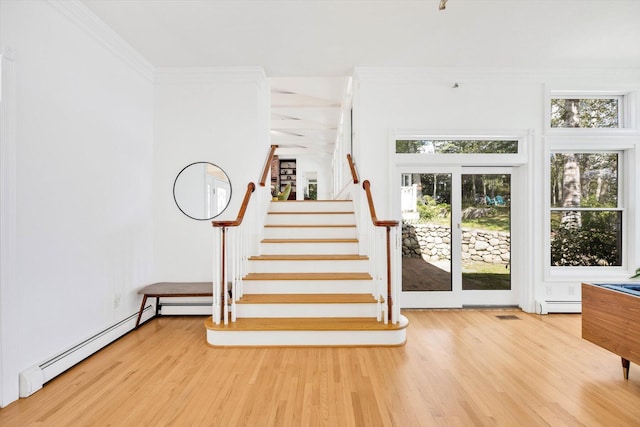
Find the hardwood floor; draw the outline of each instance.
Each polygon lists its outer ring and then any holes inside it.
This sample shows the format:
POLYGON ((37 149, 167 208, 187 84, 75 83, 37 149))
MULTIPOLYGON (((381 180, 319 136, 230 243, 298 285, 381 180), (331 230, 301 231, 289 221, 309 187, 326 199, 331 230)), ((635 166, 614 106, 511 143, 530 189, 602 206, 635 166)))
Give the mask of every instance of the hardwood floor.
POLYGON ((431 310, 402 312, 410 319, 407 345, 400 347, 376 348, 242 348, 218 349, 207 346, 202 317, 170 317, 153 320, 50 382, 40 392, 0 410, 0 426, 142 426, 147 425, 206 426, 437 426, 441 425, 482 426, 636 426, 640 424, 640 367, 632 364, 628 382, 623 379, 620 358, 580 338, 580 315, 535 315, 514 311, 431 310), (501 320, 498 315, 514 315, 518 318, 501 320))

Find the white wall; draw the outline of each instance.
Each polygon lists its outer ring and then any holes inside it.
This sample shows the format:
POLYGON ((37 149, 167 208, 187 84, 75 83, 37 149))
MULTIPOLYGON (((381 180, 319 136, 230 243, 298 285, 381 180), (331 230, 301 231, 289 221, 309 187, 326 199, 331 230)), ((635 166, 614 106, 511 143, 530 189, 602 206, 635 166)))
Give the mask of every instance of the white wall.
MULTIPOLYGON (((518 189, 527 193, 521 205, 515 208, 513 222, 518 221, 522 230, 521 235, 513 238, 521 241, 520 256, 527 259, 519 267, 522 309, 533 311, 535 298, 543 298, 546 285, 554 286, 554 296, 558 298, 575 299, 580 297, 570 290, 577 282, 545 282, 544 273, 545 263, 543 243, 545 204, 543 197, 545 177, 544 122, 545 94, 548 87, 591 90, 638 90, 638 70, 604 72, 600 70, 572 70, 560 72, 515 72, 463 69, 376 69, 362 68, 356 70, 354 85, 354 154, 361 180, 369 179, 379 219, 392 219, 396 213, 391 212, 393 183, 398 181, 391 173, 395 164, 392 141, 396 130, 413 130, 417 132, 450 131, 466 132, 471 131, 518 130, 533 132, 528 163, 517 171, 524 184, 518 189)), ((640 219, 636 210, 636 224, 640 219)))
MULTIPOLYGON (((229 206, 216 220, 235 219, 249 182, 258 183, 269 149, 269 99, 268 84, 261 68, 236 68, 238 69, 162 70, 157 72, 155 95, 155 138, 154 189, 154 257, 156 265, 154 281, 211 281, 214 255, 212 221, 196 221, 182 214, 176 206, 172 194, 175 177, 183 167, 193 162, 204 161, 214 163, 226 172, 230 179, 232 196, 229 206)), ((257 203, 257 197, 253 196, 251 204, 257 203)))
POLYGON ((10 334, 2 337, 3 354, 3 358, 2 397, 3 406, 18 397, 18 373, 64 350, 137 311, 139 301, 136 290, 150 280, 153 268, 152 231, 153 91, 151 68, 131 51, 117 51, 118 39, 110 39, 110 32, 99 24, 92 29, 75 23, 82 20, 83 8, 62 2, 2 1, 0 5, 0 44, 14 52, 16 67, 17 142, 16 159, 16 281, 1 284, 3 295, 17 294, 17 299, 0 301, 3 325, 10 325, 10 334))

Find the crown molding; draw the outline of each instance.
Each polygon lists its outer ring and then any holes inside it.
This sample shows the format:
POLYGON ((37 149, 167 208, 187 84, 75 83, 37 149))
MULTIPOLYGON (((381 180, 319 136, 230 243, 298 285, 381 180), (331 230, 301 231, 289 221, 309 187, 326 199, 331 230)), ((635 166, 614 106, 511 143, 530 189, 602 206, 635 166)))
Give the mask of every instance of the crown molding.
POLYGON ((94 38, 111 52, 143 77, 149 81, 153 81, 154 77, 154 66, 149 62, 110 27, 107 25, 94 14, 83 4, 78 0, 48 0, 48 3, 69 19, 73 23, 94 38))

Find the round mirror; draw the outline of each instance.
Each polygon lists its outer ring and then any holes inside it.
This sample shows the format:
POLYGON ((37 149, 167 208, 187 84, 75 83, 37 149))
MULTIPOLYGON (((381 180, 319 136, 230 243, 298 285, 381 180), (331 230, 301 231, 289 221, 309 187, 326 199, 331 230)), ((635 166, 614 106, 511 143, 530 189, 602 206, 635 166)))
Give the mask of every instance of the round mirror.
POLYGON ((174 199, 180 211, 190 218, 198 220, 209 220, 221 214, 229 204, 231 197, 231 185, 227 174, 220 168, 214 164, 206 162, 197 162, 188 165, 179 172, 175 180, 173 190, 174 199))

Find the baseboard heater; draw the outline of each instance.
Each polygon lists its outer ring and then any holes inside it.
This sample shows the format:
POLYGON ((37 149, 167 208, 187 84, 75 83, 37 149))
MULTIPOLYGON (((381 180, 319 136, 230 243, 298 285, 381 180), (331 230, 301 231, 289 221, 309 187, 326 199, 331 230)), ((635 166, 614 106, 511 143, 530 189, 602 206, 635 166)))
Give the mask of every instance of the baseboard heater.
POLYGON ((582 313, 581 301, 555 301, 552 300, 548 301, 536 301, 537 311, 539 314, 560 313, 582 313))
MULTIPOLYGON (((134 329, 138 314, 137 312, 124 319, 106 328, 80 343, 37 365, 27 369, 19 374, 19 397, 27 397, 34 393, 42 388, 44 384, 101 349, 119 338, 134 329)), ((152 304, 145 307, 141 321, 145 321, 154 316, 156 310, 152 304)))

